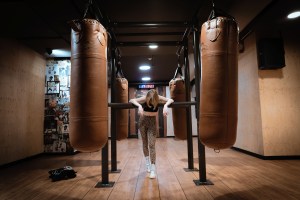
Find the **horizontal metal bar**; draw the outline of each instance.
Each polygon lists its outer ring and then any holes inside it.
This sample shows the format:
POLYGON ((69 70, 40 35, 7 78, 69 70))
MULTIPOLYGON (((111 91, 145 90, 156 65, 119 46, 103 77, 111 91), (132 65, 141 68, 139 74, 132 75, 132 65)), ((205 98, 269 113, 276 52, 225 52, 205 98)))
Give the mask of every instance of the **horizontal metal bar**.
POLYGON ((195 101, 192 101, 188 102, 173 102, 169 107, 173 108, 174 107, 188 107, 194 105, 194 106, 198 103, 195 101))
MULTIPOLYGON (((126 109, 137 108, 136 106, 131 103, 108 103, 108 107, 114 108, 117 109, 126 109)), ((170 108, 177 107, 188 107, 194 105, 194 106, 196 105, 196 101, 193 101, 189 102, 174 102, 169 106, 170 108)), ((159 104, 159 107, 161 107, 165 104, 159 104)))
POLYGON ((185 27, 191 24, 185 21, 184 22, 180 21, 168 21, 166 22, 113 22, 112 21, 111 26, 121 28, 138 27, 185 27))
POLYGON ((157 45, 164 46, 177 46, 181 45, 181 42, 179 41, 158 41, 148 42, 144 41, 142 42, 117 42, 117 46, 147 46, 155 44, 157 45))
POLYGON ((135 106, 131 103, 108 103, 108 107, 109 107, 117 109, 125 109, 136 108, 136 106, 135 106))

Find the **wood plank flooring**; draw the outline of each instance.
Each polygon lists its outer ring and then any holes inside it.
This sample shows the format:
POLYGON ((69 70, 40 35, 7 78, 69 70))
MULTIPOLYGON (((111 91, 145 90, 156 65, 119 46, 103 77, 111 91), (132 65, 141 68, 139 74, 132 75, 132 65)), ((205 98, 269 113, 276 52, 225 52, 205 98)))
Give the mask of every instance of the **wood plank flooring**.
MULTIPOLYGON (((101 182, 101 151, 90 153, 78 153, 74 155, 41 155, 36 158, 20 162, 9 167, 1 167, 0 172, 0 200, 42 200, 46 199, 65 200, 78 199, 89 200, 104 199, 115 200, 170 199, 174 200, 178 199, 225 200, 257 199, 261 200, 300 200, 300 160, 262 160, 231 149, 222 150, 219 154, 210 149, 206 148, 206 164, 207 178, 215 185, 196 186, 193 180, 199 180, 199 171, 193 171, 187 172, 183 169, 188 167, 187 158, 187 141, 179 141, 172 138, 158 138, 156 143, 157 157, 157 179, 149 179, 146 170, 142 149, 141 139, 128 139, 117 142, 117 152, 118 168, 122 172, 109 174, 109 181, 115 182, 113 187, 103 188, 95 188, 96 183, 101 182), (48 175, 49 170, 65 166, 70 164, 77 172, 77 176, 72 179, 52 182, 48 175)), ((193 138, 194 156, 194 167, 198 168, 197 138, 193 138)))

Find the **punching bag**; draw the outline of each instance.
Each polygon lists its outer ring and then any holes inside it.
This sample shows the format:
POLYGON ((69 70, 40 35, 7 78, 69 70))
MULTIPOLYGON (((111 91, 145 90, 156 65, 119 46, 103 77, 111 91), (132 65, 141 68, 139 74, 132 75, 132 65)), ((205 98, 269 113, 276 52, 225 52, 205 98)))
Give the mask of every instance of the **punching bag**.
POLYGON ((225 17, 217 17, 204 23, 201 30, 201 56, 202 74, 200 86, 200 106, 199 129, 199 134, 200 140, 205 146, 216 149, 222 149, 231 147, 235 143, 237 127, 237 112, 238 100, 237 96, 238 78, 238 31, 237 24, 234 19, 225 17))
POLYGON ((108 110, 107 77, 107 34, 105 29, 98 21, 91 19, 84 19, 82 20, 74 20, 69 22, 72 28, 71 35, 71 74, 70 97, 70 142, 72 147, 77 150, 85 152, 91 152, 100 150, 107 142, 108 136, 108 110))
MULTIPOLYGON (((115 114, 116 120, 116 139, 119 140, 126 139, 128 136, 128 109, 116 109, 116 116, 115 114)), ((118 103, 128 103, 128 82, 126 78, 116 78, 115 83, 115 102, 118 103)))
MULTIPOLYGON (((173 120, 174 134, 176 139, 185 140, 187 137, 187 125, 186 112, 186 108, 178 107, 180 108, 172 108, 172 116, 173 120)), ((183 78, 181 76, 180 78, 176 78, 172 79, 169 83, 170 91, 170 96, 174 101, 175 102, 185 102, 186 100, 185 82, 183 78)))

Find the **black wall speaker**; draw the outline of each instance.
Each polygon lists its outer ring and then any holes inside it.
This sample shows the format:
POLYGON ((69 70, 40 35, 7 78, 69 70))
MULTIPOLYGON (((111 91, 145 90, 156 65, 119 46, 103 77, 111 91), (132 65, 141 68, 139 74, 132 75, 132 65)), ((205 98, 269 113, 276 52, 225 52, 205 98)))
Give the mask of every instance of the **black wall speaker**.
POLYGON ((267 38, 259 40, 258 45, 258 57, 259 69, 274 69, 283 68, 285 65, 284 49, 283 40, 280 38, 267 38))

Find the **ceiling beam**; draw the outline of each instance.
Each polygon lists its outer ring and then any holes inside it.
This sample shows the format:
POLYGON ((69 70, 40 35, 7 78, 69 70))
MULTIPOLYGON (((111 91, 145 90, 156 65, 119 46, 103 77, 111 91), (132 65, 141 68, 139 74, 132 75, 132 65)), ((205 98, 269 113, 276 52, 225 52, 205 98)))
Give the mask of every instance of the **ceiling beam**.
POLYGON ((127 36, 129 37, 134 36, 147 36, 162 35, 182 35, 185 33, 181 32, 146 32, 148 33, 142 32, 144 33, 117 33, 114 35, 122 37, 124 36, 128 37, 127 36))
POLYGON ((186 27, 190 25, 190 23, 185 21, 186 22, 180 22, 173 21, 169 22, 113 22, 112 21, 111 26, 118 28, 122 28, 139 27, 173 27, 186 27))
POLYGON ((150 82, 130 82, 127 84, 131 87, 136 87, 141 84, 154 84, 156 86, 168 86, 169 84, 169 79, 168 81, 164 81, 150 82))
POLYGON ((239 34, 239 41, 243 41, 253 30, 255 26, 263 17, 267 12, 271 10, 278 1, 279 0, 272 0, 260 13, 251 20, 248 24, 239 34))
POLYGON ((32 10, 32 12, 35 16, 41 20, 41 22, 42 22, 48 26, 51 31, 52 31, 65 42, 69 45, 71 44, 71 41, 67 38, 63 36, 51 22, 51 20, 48 20, 47 16, 45 17, 44 13, 40 11, 36 5, 32 2, 28 1, 26 5, 27 5, 28 8, 32 10))

